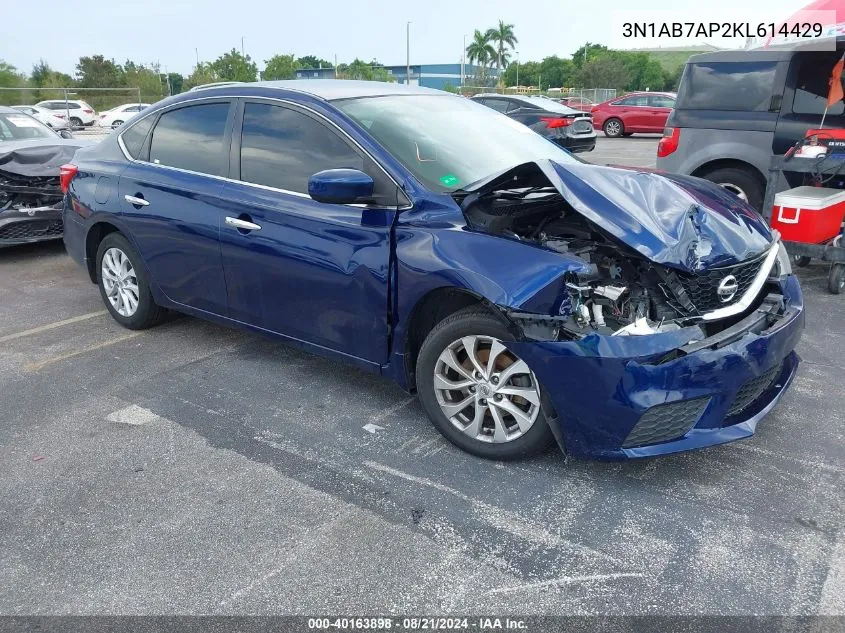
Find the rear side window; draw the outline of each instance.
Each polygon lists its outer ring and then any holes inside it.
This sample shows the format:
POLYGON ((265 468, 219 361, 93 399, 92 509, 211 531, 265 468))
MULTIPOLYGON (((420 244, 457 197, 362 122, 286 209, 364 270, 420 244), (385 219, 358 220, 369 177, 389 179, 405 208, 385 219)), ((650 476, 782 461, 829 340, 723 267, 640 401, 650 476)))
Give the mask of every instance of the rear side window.
POLYGON ((155 116, 150 116, 143 119, 122 133, 121 138, 126 149, 132 158, 139 159, 144 159, 142 152, 145 140, 152 126, 155 116))
POLYGON ((661 95, 652 95, 648 97, 650 107, 661 107, 674 108, 675 102, 673 98, 667 96, 661 95))
POLYGON ((322 170, 341 168, 364 169, 363 158, 332 130, 316 120, 296 110, 280 106, 257 103, 247 103, 244 110, 242 130, 240 176, 243 181, 300 193, 307 193, 309 177, 322 170))
POLYGON ((768 111, 773 94, 776 66, 776 62, 764 62, 747 61, 743 62, 720 62, 687 64, 682 78, 676 108, 698 110, 702 109, 736 111, 768 111))
MULTIPOLYGON (((797 61, 798 65, 795 83, 795 89, 792 109, 793 113, 820 115, 824 112, 829 89, 829 83, 834 65, 841 59, 841 51, 839 52, 817 52, 800 54, 797 61)), ((845 107, 841 99, 828 109, 828 114, 835 116, 842 115, 845 107)))
POLYGON ((229 103, 213 103, 186 107, 166 112, 161 115, 152 133, 149 160, 155 163, 212 175, 225 176, 228 172, 228 151, 224 147, 225 134, 229 108, 229 103))
POLYGON ((640 96, 633 96, 627 97, 613 103, 612 105, 623 106, 648 106, 648 97, 644 95, 640 96))

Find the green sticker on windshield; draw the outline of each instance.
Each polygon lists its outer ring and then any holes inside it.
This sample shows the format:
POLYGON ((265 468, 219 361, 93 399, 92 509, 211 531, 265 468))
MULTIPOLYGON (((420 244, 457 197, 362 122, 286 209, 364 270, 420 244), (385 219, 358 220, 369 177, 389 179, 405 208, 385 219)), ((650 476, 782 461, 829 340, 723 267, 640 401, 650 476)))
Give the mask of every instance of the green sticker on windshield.
POLYGON ((455 175, 451 174, 443 175, 439 180, 444 186, 449 187, 454 187, 458 185, 460 181, 455 175))

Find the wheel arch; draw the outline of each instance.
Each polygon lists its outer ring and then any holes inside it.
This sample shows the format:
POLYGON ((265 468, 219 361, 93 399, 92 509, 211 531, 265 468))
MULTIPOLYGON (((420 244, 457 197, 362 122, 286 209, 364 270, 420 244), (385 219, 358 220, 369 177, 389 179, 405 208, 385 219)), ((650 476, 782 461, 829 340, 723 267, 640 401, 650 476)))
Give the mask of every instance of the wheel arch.
POLYGON ((700 165, 693 170, 690 175, 697 177, 703 177, 704 174, 718 169, 733 168, 744 169, 753 175, 764 188, 766 181, 765 175, 753 164, 744 160, 735 158, 721 158, 706 162, 700 165))
POLYGON ((466 288, 454 286, 441 286, 431 290, 420 298, 413 307, 407 319, 403 346, 404 360, 404 371, 407 388, 412 393, 416 391, 416 381, 415 377, 416 363, 423 342, 436 325, 449 316, 465 308, 475 306, 484 308, 492 315, 500 319, 506 327, 513 327, 512 323, 488 300, 478 293, 466 288))
POLYGON ((116 225, 107 221, 100 221, 93 224, 89 229, 86 235, 85 246, 85 259, 87 271, 92 282, 96 284, 98 282, 96 266, 97 253, 101 242, 107 235, 116 232, 123 234, 116 225))

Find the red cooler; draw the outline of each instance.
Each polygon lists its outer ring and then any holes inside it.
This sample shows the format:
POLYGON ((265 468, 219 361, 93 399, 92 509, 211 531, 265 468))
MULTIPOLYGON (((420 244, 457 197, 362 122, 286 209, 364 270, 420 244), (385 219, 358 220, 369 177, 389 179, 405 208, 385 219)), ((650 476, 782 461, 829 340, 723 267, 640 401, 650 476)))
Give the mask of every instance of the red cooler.
POLYGON ((830 240, 840 234, 842 222, 845 215, 845 190, 806 186, 802 186, 776 194, 771 219, 771 226, 779 231, 783 240, 813 244, 820 244, 830 240))

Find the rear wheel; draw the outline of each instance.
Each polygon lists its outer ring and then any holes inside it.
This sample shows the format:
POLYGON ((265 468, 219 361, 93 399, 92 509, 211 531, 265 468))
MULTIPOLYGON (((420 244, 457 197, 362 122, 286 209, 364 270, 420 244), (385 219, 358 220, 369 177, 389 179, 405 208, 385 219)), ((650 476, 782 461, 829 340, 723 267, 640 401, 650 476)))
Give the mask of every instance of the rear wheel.
POLYGON ((829 292, 833 294, 841 294, 845 289, 845 264, 837 263, 832 265, 829 275, 828 284, 829 292))
POLYGON ((73 127, 82 127, 83 125, 82 120, 77 117, 70 117, 70 122, 73 127))
POLYGON ((122 125, 124 121, 120 120, 116 120, 118 121, 114 121, 112 125, 112 128, 116 128, 122 125))
POLYGON ((740 167, 723 167, 704 172, 701 177, 720 185, 759 211, 762 207, 764 190, 763 185, 751 170, 740 167))
POLYGON ((616 138, 624 135, 624 126, 621 120, 617 118, 610 118, 604 123, 603 128, 604 133, 607 137, 616 138))
POLYGON ((500 460, 516 459, 538 453, 548 447, 553 438, 542 410, 539 383, 527 364, 502 343, 513 338, 501 321, 483 309, 471 307, 455 313, 438 324, 426 338, 418 357, 416 376, 419 398, 430 420, 449 441, 466 451, 481 457, 500 460))
POLYGON ((140 265, 140 257, 125 237, 118 233, 110 233, 100 243, 97 254, 97 263, 98 283, 103 301, 111 315, 118 323, 129 329, 139 330, 151 327, 159 322, 165 314, 165 310, 155 304, 150 289, 149 281, 140 265))

